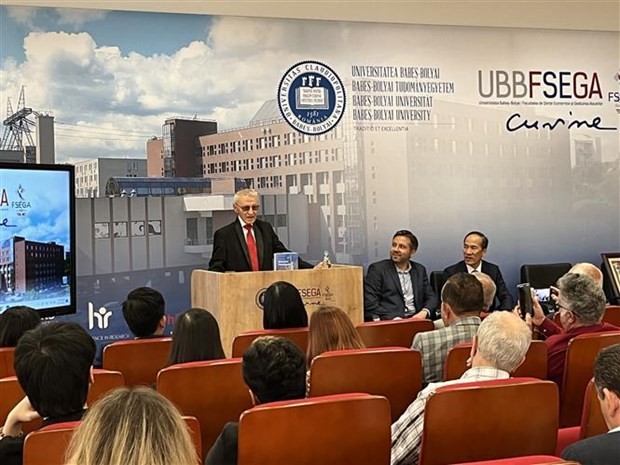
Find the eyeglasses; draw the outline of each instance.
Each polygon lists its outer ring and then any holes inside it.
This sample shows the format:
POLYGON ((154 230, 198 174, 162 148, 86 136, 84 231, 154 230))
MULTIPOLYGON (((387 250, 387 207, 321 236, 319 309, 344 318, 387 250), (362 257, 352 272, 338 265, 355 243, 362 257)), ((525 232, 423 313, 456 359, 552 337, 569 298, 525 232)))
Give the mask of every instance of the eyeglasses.
POLYGON ((559 310, 565 310, 571 312, 573 311, 567 307, 560 304, 559 303, 557 300, 555 304, 559 310))
POLYGON ((257 211, 260 209, 260 205, 251 205, 241 206, 237 204, 234 205, 238 207, 238 208, 245 212, 249 212, 251 208, 253 211, 257 211))

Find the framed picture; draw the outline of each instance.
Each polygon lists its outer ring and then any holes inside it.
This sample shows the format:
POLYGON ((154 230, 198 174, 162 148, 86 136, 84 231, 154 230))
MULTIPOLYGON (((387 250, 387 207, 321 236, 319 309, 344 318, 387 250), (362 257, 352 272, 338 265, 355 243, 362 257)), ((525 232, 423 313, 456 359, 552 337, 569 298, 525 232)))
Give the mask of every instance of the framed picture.
POLYGON ((113 237, 117 238, 118 237, 127 237, 127 222, 114 222, 113 225, 113 237))
POLYGON ((620 299, 620 251, 615 253, 603 253, 601 254, 603 261, 604 267, 610 283, 610 287, 613 296, 616 300, 620 299))
POLYGON ((110 237, 110 229, 109 223, 100 222, 94 224, 94 229, 95 239, 99 239, 108 238, 110 237))

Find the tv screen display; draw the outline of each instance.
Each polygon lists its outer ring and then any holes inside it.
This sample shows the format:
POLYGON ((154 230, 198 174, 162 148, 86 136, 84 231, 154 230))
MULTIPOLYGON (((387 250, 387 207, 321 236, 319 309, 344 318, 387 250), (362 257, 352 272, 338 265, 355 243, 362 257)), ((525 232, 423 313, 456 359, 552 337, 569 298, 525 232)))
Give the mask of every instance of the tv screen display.
POLYGON ((31 307, 40 312, 42 316, 52 316, 76 312, 74 167, 69 165, 53 165, 0 163, 0 313, 12 306, 23 305, 31 307))

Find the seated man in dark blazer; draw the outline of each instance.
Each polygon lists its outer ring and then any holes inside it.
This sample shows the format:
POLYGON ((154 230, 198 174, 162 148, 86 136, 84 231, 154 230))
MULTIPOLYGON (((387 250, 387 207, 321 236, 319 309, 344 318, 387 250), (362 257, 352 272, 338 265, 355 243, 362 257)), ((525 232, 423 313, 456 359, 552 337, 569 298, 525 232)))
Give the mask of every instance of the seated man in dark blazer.
MULTIPOLYGON (((280 240, 269 223, 258 219, 258 211, 260 207, 260 200, 257 191, 250 189, 244 189, 237 192, 234 197, 233 209, 238 216, 232 223, 217 230, 214 235, 213 246, 213 252, 209 264, 209 270, 222 272, 231 271, 241 272, 252 271, 273 270, 273 253, 290 252, 280 240)), ((312 268, 311 264, 299 259, 299 268, 312 268)), ((319 262, 317 268, 323 267, 323 262, 319 262)))
POLYGON ((608 433, 592 437, 576 442, 563 451, 562 456, 565 460, 575 461, 585 465, 608 465, 620 463, 620 343, 601 350, 596 360, 594 370, 594 382, 597 392, 602 414, 609 429, 608 433))
POLYGON ((425 266, 410 260, 418 248, 418 240, 410 231, 402 230, 394 234, 390 251, 390 259, 383 260, 370 265, 364 282, 364 317, 366 321, 402 318, 434 319, 439 302, 429 282, 425 266))
POLYGON ((492 279, 496 286, 496 292, 494 305, 488 310, 491 311, 496 309, 503 310, 512 310, 514 305, 513 299, 504 281, 500 270, 498 266, 481 259, 487 253, 488 239, 483 233, 476 231, 472 231, 465 236, 464 241, 463 252, 464 260, 457 263, 444 269, 444 274, 446 279, 455 274, 461 272, 471 273, 482 272, 486 274, 492 279))

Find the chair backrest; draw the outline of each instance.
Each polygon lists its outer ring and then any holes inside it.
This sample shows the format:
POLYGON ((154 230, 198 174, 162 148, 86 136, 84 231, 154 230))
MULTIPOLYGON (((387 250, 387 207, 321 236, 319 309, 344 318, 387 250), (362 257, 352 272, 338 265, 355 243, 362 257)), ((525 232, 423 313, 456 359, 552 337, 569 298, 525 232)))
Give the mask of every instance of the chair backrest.
POLYGON ((93 375, 94 383, 90 384, 87 400, 87 405, 90 407, 101 397, 112 390, 125 386, 124 375, 119 371, 113 371, 101 369, 93 369, 93 375))
POLYGON ((580 424, 586 387, 593 375, 593 369, 596 357, 602 348, 613 344, 620 343, 620 332, 611 332, 607 333, 583 334, 572 339, 569 343, 565 359, 561 397, 560 424, 561 428, 576 426, 580 424))
POLYGON ((348 464, 385 465, 390 462, 390 415, 389 402, 384 397, 361 394, 346 394, 291 401, 270 403, 258 406, 243 413, 239 422, 238 465, 263 465, 284 464, 307 465, 341 465, 348 464))
POLYGON ((242 412, 253 405, 248 389, 243 380, 241 365, 241 359, 227 359, 215 361, 184 363, 168 367, 160 371, 157 380, 157 390, 175 404, 183 414, 196 417, 200 423, 202 440, 202 450, 206 453, 211 447, 227 422, 237 421, 242 412))
MULTIPOLYGON (((541 379, 547 379, 547 366, 548 362, 547 353, 547 347, 544 341, 533 340, 530 345, 526 354, 525 361, 510 375, 513 377, 529 377, 541 379)), ((444 367, 444 381, 458 379, 467 369, 466 362, 470 355, 471 347, 471 343, 461 343, 451 348, 447 355, 444 367)))
MULTIPOLYGON (((25 395, 16 377, 13 376, 0 379, 0 424, 4 425, 9 412, 25 397, 25 395)), ((21 425, 25 434, 40 428, 42 420, 38 419, 21 425)))
POLYGON ((0 347, 0 378, 3 378, 15 375, 14 367, 13 365, 14 359, 14 355, 15 347, 0 347))
POLYGON ((584 398, 584 404, 582 414, 580 430, 580 439, 584 439, 590 437, 606 433, 608 429, 603 416, 599 402, 596 388, 592 379, 588 383, 584 398))
POLYGON ((440 298, 442 288, 445 283, 446 279, 445 273, 442 271, 431 271, 429 279, 431 285, 436 295, 440 298))
POLYGON ((151 385, 155 383, 158 371, 166 366, 170 354, 171 344, 171 338, 140 339, 127 341, 119 341, 106 346, 103 351, 103 368, 107 370, 119 371, 123 374, 126 385, 131 386, 142 384, 151 385))
POLYGON ((183 416, 184 421, 185 421, 190 433, 191 438, 195 448, 198 460, 198 464, 201 465, 203 461, 204 455, 203 457, 202 446, 201 431, 200 424, 197 418, 193 416, 183 416))
POLYGON ((548 288, 556 283, 558 279, 569 271, 572 266, 571 263, 563 263, 539 264, 523 264, 520 269, 521 282, 528 282, 534 288, 548 288))
POLYGON ((581 465, 580 463, 571 461, 566 461, 558 456, 546 455, 532 455, 528 456, 516 457, 492 460, 479 461, 456 464, 452 465, 581 465))
POLYGON ((46 428, 29 433, 26 437, 24 444, 23 461, 23 465, 49 465, 56 464, 60 465, 65 463, 65 455, 72 436, 80 422, 71 422, 69 423, 46 428))
POLYGON ((273 330, 262 330, 246 331, 234 337, 232 349, 232 358, 242 357, 244 352, 252 343, 258 337, 270 335, 284 337, 290 340, 300 348, 305 355, 308 343, 308 327, 304 328, 297 328, 273 330))
POLYGON ((390 401, 392 423, 397 420, 416 397, 421 388, 422 382, 422 369, 421 354, 417 351, 399 347, 392 348, 376 348, 326 352, 316 357, 312 362, 310 373, 310 384, 309 397, 315 397, 336 394, 362 392, 386 397, 390 401))
POLYGON ((366 347, 370 348, 375 347, 402 347, 411 348, 414 337, 416 333, 434 330, 433 322, 428 320, 420 320, 406 319, 404 320, 396 320, 369 322, 358 324, 356 328, 360 336, 366 347))
POLYGON ((608 305, 605 310, 602 321, 620 327, 620 305, 608 305))
POLYGON ((556 383, 530 378, 514 378, 510 379, 457 384, 442 387, 430 396, 425 407, 423 431, 419 465, 437 465, 540 454, 553 455, 556 447, 558 424, 558 389, 556 383), (446 448, 446 438, 450 438, 450 445, 446 448), (458 412, 458 421, 455 421, 455 412, 458 412))

